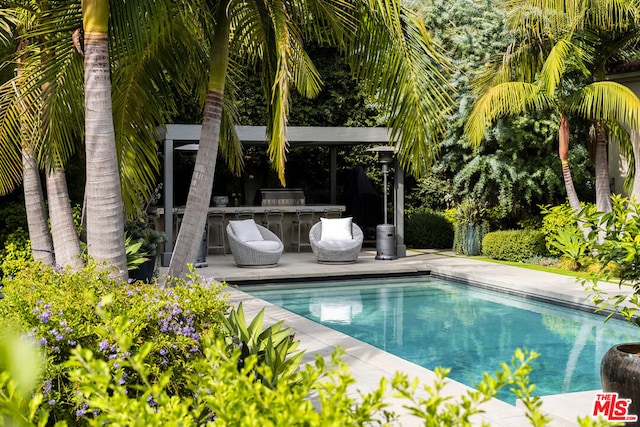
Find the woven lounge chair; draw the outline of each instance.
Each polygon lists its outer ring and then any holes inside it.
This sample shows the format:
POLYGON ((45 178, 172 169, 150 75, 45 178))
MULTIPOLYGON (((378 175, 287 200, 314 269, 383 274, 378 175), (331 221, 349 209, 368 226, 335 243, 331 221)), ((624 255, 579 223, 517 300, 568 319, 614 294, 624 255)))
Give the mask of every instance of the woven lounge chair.
POLYGON ((276 266, 284 249, 283 243, 273 232, 251 220, 245 220, 243 221, 230 221, 227 227, 227 231, 229 246, 236 263, 240 267, 272 267, 276 266))
POLYGON ((364 238, 362 230, 349 218, 335 219, 328 219, 322 218, 320 222, 314 224, 309 233, 309 238, 312 250, 315 255, 318 262, 323 263, 351 263, 356 261, 359 255, 363 242, 364 238), (350 236, 338 236, 323 234, 322 229, 324 224, 333 224, 329 221, 346 221, 346 224, 350 223, 351 232, 350 236))

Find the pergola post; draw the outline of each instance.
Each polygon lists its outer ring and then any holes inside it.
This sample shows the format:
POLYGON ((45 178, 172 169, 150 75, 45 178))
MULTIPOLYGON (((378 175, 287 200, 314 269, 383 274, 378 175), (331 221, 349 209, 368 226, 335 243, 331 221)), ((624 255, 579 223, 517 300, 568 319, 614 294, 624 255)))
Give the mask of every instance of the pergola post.
POLYGON ((394 196, 395 200, 394 207, 394 222, 396 233, 396 254, 398 258, 406 257, 406 246, 404 240, 405 233, 404 218, 404 172, 396 157, 394 167, 395 172, 394 183, 394 196))
POLYGON ((337 147, 330 147, 330 204, 337 204, 337 189, 336 191, 337 183, 337 147))
POLYGON ((174 141, 171 139, 165 139, 164 142, 164 228, 167 240, 164 245, 164 250, 161 257, 161 266, 165 267, 169 266, 172 254, 173 246, 173 208, 174 182, 173 178, 174 174, 174 141))

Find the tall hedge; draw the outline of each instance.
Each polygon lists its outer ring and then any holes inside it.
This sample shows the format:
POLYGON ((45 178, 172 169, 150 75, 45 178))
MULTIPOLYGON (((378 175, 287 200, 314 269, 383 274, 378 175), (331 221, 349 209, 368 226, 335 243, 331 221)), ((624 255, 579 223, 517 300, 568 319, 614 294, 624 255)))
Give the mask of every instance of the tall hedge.
POLYGON ((442 212, 428 211, 423 211, 414 213, 407 218, 405 230, 405 242, 409 247, 418 248, 443 249, 452 248, 454 233, 453 227, 442 212))
POLYGON ((535 230, 509 230, 505 231, 498 231, 487 233, 484 237, 482 243, 482 254, 493 259, 517 262, 525 262, 536 256, 546 256, 548 253, 545 242, 545 236, 541 231, 535 230))

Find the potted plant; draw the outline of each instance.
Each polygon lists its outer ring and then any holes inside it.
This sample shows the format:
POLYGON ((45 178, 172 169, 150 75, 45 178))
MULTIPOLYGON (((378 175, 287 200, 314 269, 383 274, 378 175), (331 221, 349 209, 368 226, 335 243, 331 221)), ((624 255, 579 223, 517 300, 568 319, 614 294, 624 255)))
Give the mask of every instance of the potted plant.
POLYGON ((455 207, 455 215, 454 250, 457 253, 474 256, 481 254, 481 242, 483 237, 486 232, 486 225, 488 213, 486 208, 486 204, 474 198, 468 197, 455 207))
MULTIPOLYGON (((614 316, 622 317, 636 326, 640 326, 640 319, 635 315, 640 306, 640 226, 639 203, 614 194, 612 198, 613 211, 609 213, 581 213, 580 218, 584 229, 589 229, 588 240, 593 249, 592 254, 599 268, 581 283, 589 293, 598 310, 609 312, 606 320, 614 316), (603 291, 599 285, 603 282, 616 282, 621 290, 613 295, 603 291)), ((603 391, 618 393, 619 399, 629 399, 628 414, 640 417, 640 342, 615 344, 604 356, 601 363, 601 376, 603 391)), ((625 424, 640 427, 640 421, 625 424)))
POLYGON ((153 278, 155 269, 157 256, 159 247, 167 241, 165 233, 155 229, 155 223, 156 215, 151 213, 149 207, 159 199, 161 187, 161 184, 155 191, 149 201, 139 213, 133 218, 127 220, 125 224, 125 233, 130 242, 129 248, 128 259, 139 261, 128 263, 130 268, 130 278, 150 282, 153 278), (135 245, 139 242, 139 246, 135 245))

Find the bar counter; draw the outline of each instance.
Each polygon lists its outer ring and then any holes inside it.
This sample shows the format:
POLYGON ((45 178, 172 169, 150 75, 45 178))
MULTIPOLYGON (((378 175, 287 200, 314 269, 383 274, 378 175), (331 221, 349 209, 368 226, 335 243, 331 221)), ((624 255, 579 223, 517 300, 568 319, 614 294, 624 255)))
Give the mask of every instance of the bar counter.
MULTIPOLYGON (((229 221, 237 219, 237 215, 241 213, 253 214, 253 218, 257 224, 263 225, 264 214, 269 211, 279 210, 283 212, 282 231, 282 239, 286 251, 291 251, 293 221, 299 210, 311 210, 314 215, 313 223, 317 222, 329 212, 338 212, 343 213, 347 208, 343 205, 319 204, 291 205, 278 205, 274 204, 263 206, 209 206, 208 213, 224 213, 224 229, 225 253, 229 253, 229 249, 226 234, 226 227, 229 221)), ((165 231, 168 240, 162 253, 162 265, 168 264, 175 240, 177 223, 177 219, 184 213, 184 207, 174 207, 171 230, 167 233, 163 207, 155 210, 157 217, 155 223, 156 229, 165 231)), ((209 245, 221 245, 220 237, 213 227, 208 241, 209 245)), ((303 243, 308 242, 308 227, 304 227, 301 234, 303 243)), ((210 249, 208 253, 221 253, 221 250, 210 249)), ((276 229, 271 228, 277 235, 276 229)), ((297 233, 295 239, 297 240, 297 233)))

